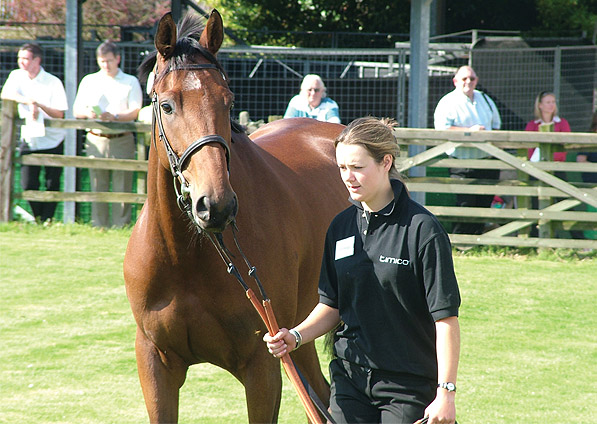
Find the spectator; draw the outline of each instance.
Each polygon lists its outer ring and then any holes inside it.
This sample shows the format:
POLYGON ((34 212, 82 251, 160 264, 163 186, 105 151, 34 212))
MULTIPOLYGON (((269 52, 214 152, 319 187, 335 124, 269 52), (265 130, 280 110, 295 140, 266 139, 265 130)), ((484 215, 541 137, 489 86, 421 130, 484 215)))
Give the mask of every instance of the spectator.
MULTIPOLYGON (((83 119, 98 119, 104 121, 132 121, 136 119, 142 104, 142 94, 140 84, 136 77, 124 73, 119 67, 121 57, 117 44, 107 41, 97 46, 96 57, 100 70, 83 78, 79 86, 73 108, 75 117, 83 119)), ((107 133, 97 129, 91 129, 87 132, 85 146, 87 157, 135 159, 135 140, 132 132, 107 133)), ((131 218, 131 205, 124 203, 112 203, 112 219, 110 219, 108 203, 92 203, 92 225, 103 227, 121 227, 129 223, 131 218)), ((91 190, 95 192, 108 192, 110 187, 110 170, 90 170, 91 190)), ((132 188, 132 173, 124 171, 112 171, 112 189, 116 192, 130 192, 132 188)))
MULTIPOLYGON (((24 45, 19 49, 17 62, 19 68, 12 71, 5 83, 0 94, 1 99, 13 100, 18 103, 18 112, 20 117, 26 121, 22 129, 19 149, 21 156, 33 153, 54 154, 63 154, 65 130, 57 128, 44 128, 43 119, 64 118, 64 113, 68 108, 67 98, 63 84, 57 77, 45 71, 41 65, 42 61, 42 50, 37 44, 29 43, 24 45)), ((21 165, 21 183, 23 190, 39 190, 41 166, 31 165, 21 165)), ((30 201, 29 203, 36 220, 44 222, 53 218, 57 204, 56 202, 40 202, 30 201)), ((50 191, 59 191, 62 168, 45 166, 45 190, 50 191)))
MULTIPOLYGON (((436 130, 467 130, 471 131, 488 130, 498 130, 501 126, 501 120, 499 112, 493 100, 486 94, 476 89, 478 78, 473 68, 469 66, 462 66, 457 71, 453 79, 455 89, 443 97, 437 104, 434 115, 434 126, 436 130)), ((464 178, 497 180, 499 176, 499 169, 450 168, 450 174, 451 178, 464 178)), ((463 207, 490 207, 494 197, 493 195, 478 195, 457 193, 457 205, 463 207)), ((459 159, 477 159, 490 157, 489 155, 479 149, 466 147, 459 147, 448 154, 459 159)), ((484 223, 457 223, 453 229, 453 233, 480 234, 484 231, 484 223)))
POLYGON ((323 81, 319 75, 309 74, 304 77, 301 86, 300 93, 292 98, 288 106, 283 118, 302 117, 307 117, 327 122, 340 123, 339 110, 337 103, 326 95, 326 88, 323 81))
POLYGON ((337 423, 413 423, 424 416, 429 416, 429 422, 455 423, 455 386, 460 346, 458 315, 460 295, 453 267, 450 241, 442 226, 431 213, 411 199, 394 164, 399 148, 391 130, 396 122, 371 118, 356 119, 345 128, 335 141, 337 161, 341 177, 349 192, 352 205, 334 218, 327 233, 319 283, 319 302, 307 318, 291 330, 283 328, 273 337, 267 334, 263 337, 271 354, 279 358, 335 328, 334 358, 330 364, 331 390, 331 412, 337 423))
MULTIPOLYGON (((534 107, 534 112, 535 120, 529 121, 525 127, 525 131, 571 132, 569 124, 567 120, 558 116, 558 111, 555 93, 544 91, 539 93, 535 100, 534 107)), ((529 149, 529 161, 536 162, 540 160, 540 148, 529 149)), ((553 157, 555 161, 566 161, 566 152, 554 152, 553 157)))

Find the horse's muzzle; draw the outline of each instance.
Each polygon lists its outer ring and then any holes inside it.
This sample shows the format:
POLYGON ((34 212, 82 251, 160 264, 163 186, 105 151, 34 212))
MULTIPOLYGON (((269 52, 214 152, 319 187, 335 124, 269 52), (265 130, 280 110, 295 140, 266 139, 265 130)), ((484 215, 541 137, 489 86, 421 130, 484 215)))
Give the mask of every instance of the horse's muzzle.
POLYGON ((237 197, 233 192, 232 195, 224 201, 215 201, 207 196, 200 197, 195 204, 194 211, 194 215, 197 222, 201 229, 210 232, 221 232, 235 219, 238 209, 238 204, 237 197))

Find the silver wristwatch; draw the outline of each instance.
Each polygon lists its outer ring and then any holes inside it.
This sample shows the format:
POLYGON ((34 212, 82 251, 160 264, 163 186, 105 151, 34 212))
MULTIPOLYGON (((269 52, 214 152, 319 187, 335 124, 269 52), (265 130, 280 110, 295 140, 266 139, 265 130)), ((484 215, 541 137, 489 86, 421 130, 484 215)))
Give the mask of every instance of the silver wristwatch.
POLYGON ((299 348, 302 342, 302 337, 299 331, 295 329, 290 329, 289 332, 291 334, 294 336, 296 345, 294 349, 295 350, 299 348))
POLYGON ((456 387, 454 383, 450 382, 445 382, 443 383, 439 383, 437 387, 440 388, 446 389, 449 392, 454 392, 456 391, 456 387))

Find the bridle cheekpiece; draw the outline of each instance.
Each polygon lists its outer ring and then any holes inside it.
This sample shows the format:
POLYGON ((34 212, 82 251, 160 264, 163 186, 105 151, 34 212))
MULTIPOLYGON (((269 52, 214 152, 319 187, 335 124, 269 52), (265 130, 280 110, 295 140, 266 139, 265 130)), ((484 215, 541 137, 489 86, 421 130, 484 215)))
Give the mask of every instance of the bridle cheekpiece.
POLYGON ((152 139, 154 145, 157 149, 155 133, 155 125, 157 121, 158 135, 166 151, 170 167, 174 180, 174 187, 177 198, 177 204, 180 209, 188 214, 192 221, 195 222, 192 212, 192 205, 190 201, 190 187, 182 172, 185 168, 192 155, 207 144, 215 143, 220 145, 225 149, 228 172, 230 168, 230 149, 225 139, 219 135, 214 134, 201 137, 196 140, 187 147, 180 157, 176 153, 172 147, 165 133, 162 121, 161 112, 158 95, 155 89, 155 83, 158 79, 162 79, 169 72, 181 70, 194 70, 215 69, 220 72, 225 81, 227 80, 225 75, 221 68, 214 64, 210 63, 208 64, 191 64, 178 67, 168 67, 158 76, 154 72, 155 78, 152 85, 151 100, 153 109, 152 120, 152 139))

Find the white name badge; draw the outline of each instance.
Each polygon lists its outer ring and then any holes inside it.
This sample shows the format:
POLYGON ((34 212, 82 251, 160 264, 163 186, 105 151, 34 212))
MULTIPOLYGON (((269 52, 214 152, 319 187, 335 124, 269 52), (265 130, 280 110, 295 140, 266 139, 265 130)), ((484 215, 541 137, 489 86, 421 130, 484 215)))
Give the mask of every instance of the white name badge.
POLYGON ((345 239, 339 240, 336 243, 335 260, 337 260, 350 256, 354 255, 354 250, 355 236, 352 236, 345 239))

